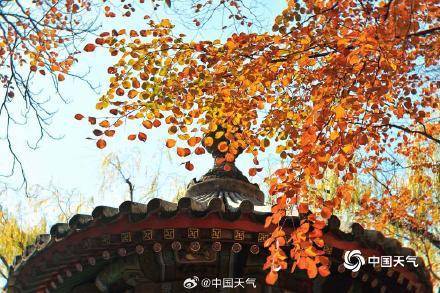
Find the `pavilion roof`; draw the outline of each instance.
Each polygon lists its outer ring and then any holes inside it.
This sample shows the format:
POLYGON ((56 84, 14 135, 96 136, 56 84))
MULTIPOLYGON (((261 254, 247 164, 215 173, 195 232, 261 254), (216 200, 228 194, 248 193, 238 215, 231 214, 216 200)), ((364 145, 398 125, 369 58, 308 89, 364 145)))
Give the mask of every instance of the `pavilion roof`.
MULTIPOLYGON (((233 164, 229 171, 225 171, 224 164, 216 165, 199 180, 193 180, 189 185, 185 196, 176 203, 157 198, 151 199, 147 204, 125 201, 118 208, 103 206, 96 207, 91 215, 79 214, 73 216, 68 223, 56 223, 50 230, 50 234, 38 236, 34 244, 26 247, 22 255, 17 256, 10 271, 7 287, 11 292, 41 292, 60 289, 72 278, 79 274, 96 274, 97 263, 104 265, 119 258, 146 252, 160 254, 163 248, 178 251, 185 247, 195 253, 203 246, 209 250, 217 252, 227 246, 229 253, 239 253, 244 247, 253 254, 266 253, 263 244, 274 227, 264 228, 265 218, 271 214, 271 207, 264 204, 264 196, 257 184, 252 184, 233 164)), ((356 274, 346 272, 342 263, 344 251, 358 249, 367 256, 415 256, 414 250, 404 247, 396 239, 388 238, 378 231, 365 229, 358 223, 351 224, 351 231, 345 232, 340 229, 340 220, 333 215, 324 230, 325 249, 332 262, 333 271, 346 274, 350 278, 360 278, 365 282, 370 282, 372 287, 384 288, 391 286, 397 292, 408 291, 431 292, 432 286, 428 271, 421 258, 417 258, 418 267, 375 268, 366 265, 356 274)), ((280 221, 286 233, 298 227, 302 218, 297 215, 289 215, 280 221)), ((161 275, 158 280, 165 280, 167 276, 161 275)), ((213 146, 212 151, 214 156, 218 155, 213 146)))
MULTIPOLYGON (((220 242, 231 242, 258 246, 263 250, 262 243, 270 233, 270 229, 264 229, 265 218, 270 214, 269 207, 258 205, 240 195, 229 192, 220 193, 203 196, 201 200, 188 197, 181 198, 177 203, 155 198, 144 204, 128 201, 121 204, 118 208, 99 206, 94 209, 91 215, 78 214, 72 217, 68 223, 56 223, 50 230, 50 234, 38 236, 34 244, 27 247, 22 255, 17 256, 11 269, 8 286, 14 287, 21 283, 34 284, 29 291, 25 290, 22 292, 32 292, 36 288, 49 287, 56 288, 61 286, 59 274, 69 275, 80 272, 78 264, 82 266, 91 266, 94 264, 87 258, 93 255, 93 259, 106 258, 102 253, 106 252, 116 258, 122 256, 121 248, 126 249, 125 254, 136 253, 140 245, 147 247, 150 242, 154 250, 154 243, 161 243, 166 239, 164 235, 166 229, 172 228, 175 234, 174 239, 182 242, 194 240, 187 237, 186 232, 191 228, 199 229, 199 239, 211 240, 209 234, 212 228, 222 229, 224 237, 220 242), (238 241, 233 234, 237 231, 244 231, 244 236, 238 241), (153 236, 147 240, 143 239, 145 231, 152 231, 153 236), (110 236, 108 245, 102 245, 102 238, 110 236), (130 242, 123 241, 129 232, 130 242), (74 250, 71 255, 68 250, 74 250)), ((342 255, 343 250, 359 249, 367 254, 399 256, 414 256, 415 252, 409 248, 403 247, 399 241, 386 237, 378 231, 363 229, 360 224, 354 223, 350 232, 340 231, 340 220, 333 215, 326 226, 324 238, 329 248, 342 255)), ((418 268, 407 267, 388 271, 369 272, 384 283, 384 278, 389 277, 388 282, 398 282, 411 289, 419 288, 420 292, 431 292, 432 286, 428 272, 422 260, 417 257, 418 268)), ((286 217, 284 229, 288 231, 299 225, 300 218, 295 216, 286 217)))

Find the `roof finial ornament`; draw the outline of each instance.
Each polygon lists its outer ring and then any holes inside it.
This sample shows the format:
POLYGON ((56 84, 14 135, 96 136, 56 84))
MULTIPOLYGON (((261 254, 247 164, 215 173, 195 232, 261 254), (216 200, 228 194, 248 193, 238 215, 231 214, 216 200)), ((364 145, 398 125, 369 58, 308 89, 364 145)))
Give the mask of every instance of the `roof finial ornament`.
POLYGON ((243 152, 243 148, 239 146, 235 148, 232 148, 231 140, 227 137, 232 134, 229 134, 226 129, 220 126, 217 126, 215 131, 212 131, 206 134, 202 142, 203 145, 206 149, 215 159, 222 158, 226 155, 228 151, 233 154, 235 158, 243 152), (207 144, 208 140, 211 143, 207 144))
POLYGON ((198 180, 194 179, 189 185, 185 196, 195 198, 199 197, 208 193, 217 194, 216 198, 229 193, 238 195, 243 198, 251 200, 258 204, 263 204, 264 200, 264 196, 257 184, 250 183, 248 179, 235 165, 235 159, 243 152, 243 148, 239 146, 231 149, 231 141, 228 137, 229 135, 224 127, 218 126, 215 131, 212 131, 206 134, 202 142, 207 151, 212 155, 215 161, 212 169, 210 170, 198 180), (232 159, 227 159, 228 153, 233 155, 232 159))

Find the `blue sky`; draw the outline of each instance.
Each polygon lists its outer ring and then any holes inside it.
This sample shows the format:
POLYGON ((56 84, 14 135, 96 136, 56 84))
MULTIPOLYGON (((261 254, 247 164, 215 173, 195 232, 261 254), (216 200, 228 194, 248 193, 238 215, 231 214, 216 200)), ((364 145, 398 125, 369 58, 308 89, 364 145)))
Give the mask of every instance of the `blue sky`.
MULTIPOLYGON (((52 97, 48 107, 57 111, 49 128, 52 134, 62 137, 58 140, 44 139, 37 150, 33 151, 26 147, 26 141, 38 134, 31 126, 23 126, 14 128, 15 147, 22 159, 31 190, 35 191, 36 198, 30 199, 26 198, 23 190, 8 190, 0 194, 1 205, 28 225, 44 217, 50 225, 56 222, 59 209, 53 201, 47 200, 51 194, 43 189, 36 189, 36 185, 45 187, 53 185, 63 193, 74 192, 73 201, 93 201, 81 209, 81 213, 91 213, 91 206, 102 205, 117 206, 128 198, 127 187, 119 176, 105 177, 108 183, 102 190, 103 174, 103 159, 111 153, 117 154, 125 166, 124 171, 130 175, 137 188, 134 199, 140 200, 141 195, 154 179, 154 174, 159 174, 159 189, 154 195, 171 201, 178 189, 186 185, 192 178, 201 176, 214 164, 209 154, 192 158, 196 168, 191 172, 186 170, 177 156, 165 147, 166 129, 161 129, 147 132, 148 138, 147 143, 126 141, 126 137, 130 129, 123 129, 116 138, 109 140, 106 148, 102 151, 95 147, 95 141, 85 139, 93 134, 89 124, 72 119, 76 113, 96 115, 95 104, 99 95, 105 91, 108 78, 107 69, 114 62, 107 52, 99 50, 91 54, 82 54, 73 71, 78 73, 90 71, 88 78, 93 84, 99 86, 96 93, 83 82, 68 78, 63 82, 62 93, 71 101, 64 105, 54 94, 49 79, 35 79, 33 87, 41 89, 41 97, 52 97)), ((150 14, 153 19, 170 18, 176 25, 176 32, 182 32, 194 39, 210 39, 228 37, 218 30, 220 20, 215 18, 211 25, 200 30, 190 29, 170 9, 163 7, 154 13, 148 1, 142 8, 144 14, 150 14)), ((281 11, 285 2, 280 0, 272 2, 255 13, 261 16, 262 26, 269 30, 275 15, 281 11)), ((139 18, 123 19, 103 19, 103 26, 98 32, 114 28, 141 29, 143 20, 139 18)), ((252 163, 250 156, 242 155, 236 163, 245 174, 252 163)), ((265 158, 259 158, 262 163, 267 165, 268 160, 276 165, 276 160, 269 156, 265 158)), ((20 182, 17 176, 7 182, 13 186, 20 182)), ((265 174, 263 174, 252 179, 261 184, 265 174)), ((1 159, 0 168, 4 169, 8 161, 1 159)), ((6 152, 4 144, 0 143, 0 153, 6 152)), ((84 43, 93 42, 92 37, 84 43)))

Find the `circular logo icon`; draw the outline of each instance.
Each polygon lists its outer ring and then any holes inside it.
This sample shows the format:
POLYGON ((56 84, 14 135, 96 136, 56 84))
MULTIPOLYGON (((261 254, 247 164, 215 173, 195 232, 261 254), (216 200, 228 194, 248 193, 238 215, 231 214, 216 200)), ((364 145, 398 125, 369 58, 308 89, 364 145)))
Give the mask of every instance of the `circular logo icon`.
POLYGON ((200 285, 205 288, 206 288, 210 287, 211 283, 211 280, 208 278, 204 278, 203 280, 202 278, 200 285))
POLYGON ((365 260, 360 251, 358 250, 354 250, 350 251, 346 251, 344 255, 344 267, 354 272, 356 272, 360 270, 361 266, 365 265, 365 260))
POLYGON ((193 276, 195 277, 185 279, 183 283, 183 287, 187 289, 192 289, 196 287, 198 283, 199 279, 197 276, 193 276))

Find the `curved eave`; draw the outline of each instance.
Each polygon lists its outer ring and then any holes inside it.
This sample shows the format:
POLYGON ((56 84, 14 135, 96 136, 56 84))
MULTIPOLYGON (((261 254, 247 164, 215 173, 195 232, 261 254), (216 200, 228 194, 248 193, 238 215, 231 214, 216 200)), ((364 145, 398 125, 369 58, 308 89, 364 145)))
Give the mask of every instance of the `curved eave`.
MULTIPOLYGON (((22 282, 32 282, 31 272, 36 268, 47 262, 49 266, 53 266, 53 271, 44 269, 49 279, 41 274, 41 284, 38 288, 47 288, 48 284, 59 282, 57 270, 67 268, 75 268, 76 263, 74 259, 57 263, 53 260, 65 252, 71 247, 82 245, 89 239, 98 238, 104 235, 121 235, 128 232, 135 233, 149 229, 158 230, 167 228, 184 229, 191 227, 202 229, 218 228, 232 230, 242 230, 248 233, 271 233, 272 227, 265 229, 264 224, 265 218, 270 214, 268 206, 256 206, 252 201, 240 198, 237 194, 233 196, 219 197, 207 196, 204 201, 201 197, 197 200, 185 197, 174 203, 155 198, 146 205, 133 202, 124 202, 117 208, 101 206, 95 208, 91 215, 76 215, 67 223, 58 223, 51 228, 50 235, 41 235, 37 237, 35 244, 27 247, 22 256, 17 256, 11 269, 8 284, 9 288, 19 287, 22 282)), ((398 240, 384 237, 380 232, 372 230, 365 230, 358 224, 353 224, 351 232, 347 233, 340 230, 340 222, 336 217, 332 217, 324 231, 324 240, 329 247, 343 251, 345 250, 360 249, 365 256, 376 256, 385 255, 400 256, 416 255, 412 249, 402 247, 398 240)), ((419 267, 412 270, 398 267, 393 270, 408 282, 423 292, 432 292, 432 284, 422 259, 418 258, 419 267)), ((286 232, 298 226, 300 219, 296 217, 286 217, 286 232)), ((122 245, 112 244, 107 249, 116 250, 122 245)), ((88 250, 85 246, 83 256, 87 256, 88 250)), ((252 242, 252 239, 244 239, 243 242, 252 242)))

